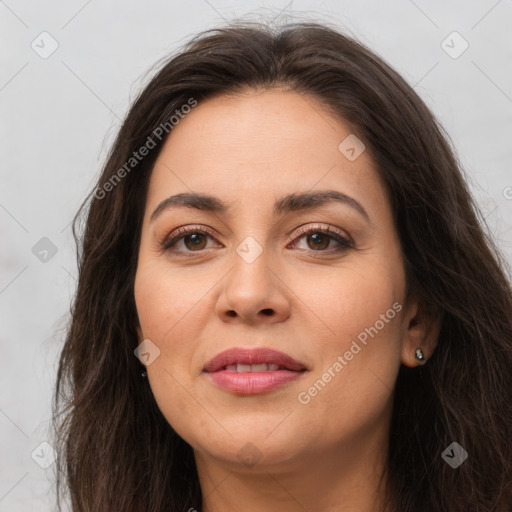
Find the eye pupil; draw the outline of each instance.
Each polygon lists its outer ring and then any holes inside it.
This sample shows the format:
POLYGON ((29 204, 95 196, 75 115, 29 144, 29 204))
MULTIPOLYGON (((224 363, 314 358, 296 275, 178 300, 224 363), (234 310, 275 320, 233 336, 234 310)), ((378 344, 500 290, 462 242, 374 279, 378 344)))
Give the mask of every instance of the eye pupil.
POLYGON ((309 235, 308 234, 308 239, 313 240, 315 245, 313 246, 317 249, 322 249, 326 248, 329 244, 330 240, 325 234, 319 233, 314 233, 309 235), (322 237, 324 242, 322 245, 322 237))

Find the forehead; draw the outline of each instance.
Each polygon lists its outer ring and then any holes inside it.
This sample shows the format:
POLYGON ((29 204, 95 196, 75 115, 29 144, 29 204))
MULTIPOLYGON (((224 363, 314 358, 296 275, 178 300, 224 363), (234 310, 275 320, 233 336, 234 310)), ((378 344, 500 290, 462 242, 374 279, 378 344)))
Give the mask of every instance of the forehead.
POLYGON ((243 197, 253 205, 262 207, 267 198, 272 205, 273 198, 292 192, 331 188, 335 188, 346 194, 367 197, 368 208, 372 210, 377 202, 384 200, 384 191, 374 164, 367 151, 363 151, 356 159, 349 159, 340 149, 340 143, 357 141, 350 126, 335 117, 315 98, 280 89, 247 91, 228 96, 220 96, 200 102, 174 126, 161 151, 152 172, 148 194, 148 208, 153 208, 169 195, 184 192, 202 192, 216 195, 231 203, 243 204, 243 197))

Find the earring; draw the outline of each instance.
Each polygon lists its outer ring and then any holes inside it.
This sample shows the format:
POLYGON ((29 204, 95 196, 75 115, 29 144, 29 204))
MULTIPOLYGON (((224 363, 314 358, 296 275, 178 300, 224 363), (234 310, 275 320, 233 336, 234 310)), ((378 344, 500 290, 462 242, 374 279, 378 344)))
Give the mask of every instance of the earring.
POLYGON ((145 370, 140 374, 141 376, 141 378, 145 379, 147 376, 147 371, 145 370))
POLYGON ((417 348, 415 352, 415 356, 417 360, 421 362, 425 361, 425 357, 423 352, 421 348, 417 348))

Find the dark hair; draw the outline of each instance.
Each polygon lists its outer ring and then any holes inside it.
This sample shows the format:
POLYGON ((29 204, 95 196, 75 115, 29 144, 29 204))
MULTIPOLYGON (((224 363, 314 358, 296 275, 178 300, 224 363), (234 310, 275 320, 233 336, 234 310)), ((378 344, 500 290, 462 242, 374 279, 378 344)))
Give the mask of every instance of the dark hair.
POLYGON ((401 365, 396 384, 387 465, 390 509, 403 512, 434 511, 506 511, 512 505, 512 293, 502 256, 482 226, 486 223, 470 195, 448 136, 418 95, 395 71, 368 48, 325 24, 295 23, 278 28, 251 22, 234 22, 224 27, 205 31, 190 41, 178 54, 168 59, 134 102, 121 127, 95 189, 83 203, 74 221, 73 232, 78 247, 79 279, 70 323, 59 364, 54 406, 54 422, 57 438, 59 507, 65 487, 74 511, 167 512, 201 508, 201 492, 192 448, 171 428, 158 408, 149 386, 140 378, 141 366, 134 354, 138 341, 136 330, 138 321, 133 288, 149 177, 165 138, 152 137, 156 145, 147 156, 127 171, 126 163, 157 129, 193 97, 198 102, 216 95, 242 92, 248 88, 282 87, 318 99, 336 118, 348 123, 369 151, 388 193, 404 256, 408 289, 421 298, 425 314, 442 319, 437 348, 426 365, 413 369, 401 365), (440 455, 455 440, 470 454, 467 461, 453 470, 440 455), (77 234, 83 211, 87 211, 84 233, 77 234))

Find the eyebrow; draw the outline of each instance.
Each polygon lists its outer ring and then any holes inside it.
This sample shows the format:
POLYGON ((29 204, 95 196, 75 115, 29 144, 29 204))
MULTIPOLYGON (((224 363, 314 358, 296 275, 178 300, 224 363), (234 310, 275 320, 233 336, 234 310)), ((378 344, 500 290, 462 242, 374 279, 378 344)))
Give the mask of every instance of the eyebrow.
MULTIPOLYGON (((361 214, 369 224, 371 222, 370 217, 362 205, 355 199, 343 193, 333 190, 325 190, 325 191, 294 193, 286 195, 274 202, 273 215, 282 215, 286 213, 311 209, 330 203, 341 203, 349 206, 361 214)), ((196 193, 182 193, 168 197, 163 200, 152 213, 150 221, 152 222, 165 210, 175 207, 184 207, 217 213, 227 213, 231 206, 218 198, 206 194, 196 193)))

